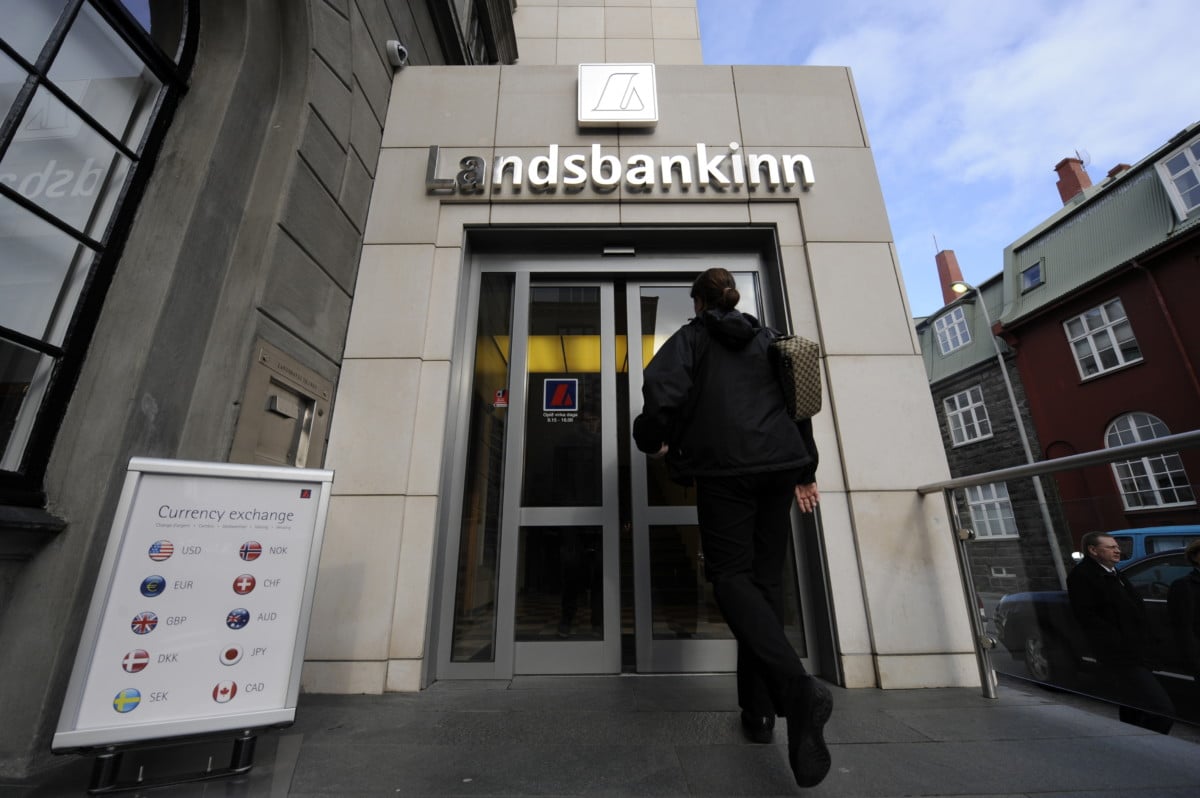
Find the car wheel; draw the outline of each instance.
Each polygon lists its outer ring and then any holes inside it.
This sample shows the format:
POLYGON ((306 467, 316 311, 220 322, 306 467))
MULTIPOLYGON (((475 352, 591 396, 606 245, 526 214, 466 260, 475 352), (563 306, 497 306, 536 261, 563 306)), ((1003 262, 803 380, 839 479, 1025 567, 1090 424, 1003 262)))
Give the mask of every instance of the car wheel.
POLYGON ((1025 665, 1030 677, 1040 682, 1053 683, 1060 683, 1067 677, 1069 669, 1069 658, 1058 639, 1035 627, 1028 632, 1024 643, 1025 665))

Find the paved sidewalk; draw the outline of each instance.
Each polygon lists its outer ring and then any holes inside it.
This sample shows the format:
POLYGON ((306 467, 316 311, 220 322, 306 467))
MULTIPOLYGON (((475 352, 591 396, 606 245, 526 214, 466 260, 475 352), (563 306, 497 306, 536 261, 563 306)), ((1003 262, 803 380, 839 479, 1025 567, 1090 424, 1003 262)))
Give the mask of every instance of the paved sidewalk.
MULTIPOLYGON (((622 677, 527 677, 495 682, 441 682, 420 693, 377 696, 302 695, 295 726, 260 736, 253 770, 244 776, 129 793, 125 796, 235 796, 313 798, 317 796, 873 796, 1072 797, 1194 798, 1200 794, 1200 737, 1191 726, 1168 738, 1118 723, 1115 710, 1007 681, 994 702, 969 689, 887 691, 834 689, 835 712, 826 730, 834 766, 825 782, 810 791, 795 788, 787 763, 783 720, 773 745, 753 745, 741 736, 731 676, 630 676, 622 677)), ((88 760, 64 758, 62 766, 36 787, 0 786, 0 798, 85 795, 91 767, 88 760)))

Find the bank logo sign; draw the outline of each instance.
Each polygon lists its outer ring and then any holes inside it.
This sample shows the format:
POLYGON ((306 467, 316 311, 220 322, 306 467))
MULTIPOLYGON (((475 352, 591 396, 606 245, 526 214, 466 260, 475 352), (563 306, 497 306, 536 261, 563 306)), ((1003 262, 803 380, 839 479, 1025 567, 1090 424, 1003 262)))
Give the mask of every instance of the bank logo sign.
POLYGON ((580 127, 653 127, 658 121, 657 92, 654 63, 630 64, 603 63, 599 64, 580 64, 578 68, 578 123, 580 127))

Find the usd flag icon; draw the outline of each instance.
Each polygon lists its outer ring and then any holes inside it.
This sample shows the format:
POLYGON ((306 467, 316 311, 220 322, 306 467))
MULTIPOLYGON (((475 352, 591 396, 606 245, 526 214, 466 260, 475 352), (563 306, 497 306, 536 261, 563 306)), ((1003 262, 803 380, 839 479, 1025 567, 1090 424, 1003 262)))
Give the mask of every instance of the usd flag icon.
POLYGON ((212 693, 213 699, 218 703, 227 703, 233 699, 237 692, 237 686, 235 682, 231 681, 222 681, 215 686, 212 693))
POLYGON ((158 562, 168 559, 174 554, 174 547, 172 542, 164 539, 156 541, 149 547, 148 554, 151 560, 158 562))

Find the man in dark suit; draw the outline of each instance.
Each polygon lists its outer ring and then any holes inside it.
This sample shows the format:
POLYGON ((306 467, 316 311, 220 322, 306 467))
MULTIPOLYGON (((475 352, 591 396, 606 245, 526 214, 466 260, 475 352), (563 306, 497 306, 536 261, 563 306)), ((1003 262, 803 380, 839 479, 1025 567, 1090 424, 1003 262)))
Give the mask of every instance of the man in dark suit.
POLYGON ((1068 577, 1068 595, 1074 615, 1089 641, 1097 661, 1113 679, 1120 702, 1120 720, 1165 734, 1171 729, 1174 707, 1169 697, 1148 666, 1146 655, 1148 645, 1146 616, 1141 598, 1115 567, 1122 557, 1119 546, 1113 536, 1091 531, 1081 541, 1085 556, 1068 577))

